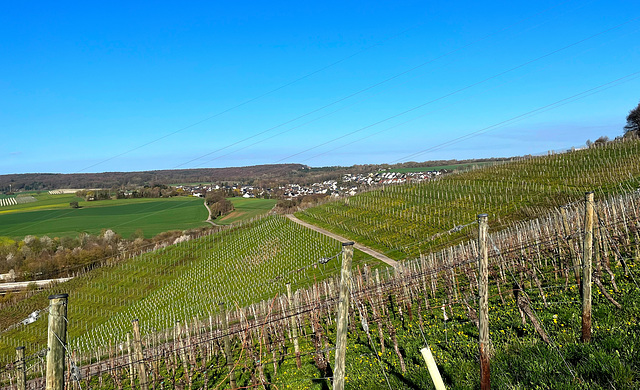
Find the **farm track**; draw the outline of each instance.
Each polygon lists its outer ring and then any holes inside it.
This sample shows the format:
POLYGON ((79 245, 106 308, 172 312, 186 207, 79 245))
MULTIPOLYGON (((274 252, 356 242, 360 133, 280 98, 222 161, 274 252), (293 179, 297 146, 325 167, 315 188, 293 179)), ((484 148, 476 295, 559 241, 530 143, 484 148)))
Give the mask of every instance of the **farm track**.
POLYGON ((214 226, 220 226, 213 221, 211 217, 211 210, 207 204, 207 202, 205 199, 204 204, 205 208, 206 208, 208 213, 208 217, 206 221, 204 221, 214 226))
MULTIPOLYGON (((329 231, 303 221, 299 219, 292 214, 284 215, 292 221, 310 229, 342 242, 352 241, 348 239, 333 233, 329 231)), ((390 258, 385 255, 375 251, 363 245, 358 243, 354 243, 354 248, 359 250, 389 265, 395 268, 400 264, 398 262, 390 258)))

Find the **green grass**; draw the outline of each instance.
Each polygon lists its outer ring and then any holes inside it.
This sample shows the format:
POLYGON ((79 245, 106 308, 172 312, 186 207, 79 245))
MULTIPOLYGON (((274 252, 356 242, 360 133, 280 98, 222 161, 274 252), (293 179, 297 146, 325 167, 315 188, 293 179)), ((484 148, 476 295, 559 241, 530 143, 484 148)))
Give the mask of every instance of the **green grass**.
POLYGON ((470 169, 474 167, 480 167, 488 165, 497 164, 494 162, 478 162, 474 163, 454 164, 449 165, 427 166, 422 167, 406 168, 397 168, 389 169, 389 172, 406 173, 420 172, 437 171, 444 169, 453 171, 462 170, 466 170, 470 169))
POLYGON ((37 202, 0 208, 0 236, 18 238, 29 235, 74 236, 81 232, 99 234, 102 229, 111 229, 125 237, 141 229, 146 237, 151 237, 159 233, 170 230, 182 230, 204 226, 207 215, 206 209, 199 198, 182 197, 151 199, 127 199, 86 202, 72 195, 60 195, 38 194, 37 202), (77 200, 81 208, 71 210, 69 203, 77 200))
POLYGON ((275 199, 265 199, 232 197, 234 198, 227 198, 233 203, 235 210, 228 214, 214 220, 215 223, 221 225, 228 225, 236 223, 243 222, 267 213, 274 207, 277 202, 275 199))
POLYGON ((69 208, 69 203, 74 201, 83 202, 84 198, 79 198, 72 194, 58 195, 51 195, 47 193, 34 194, 34 193, 29 195, 36 197, 37 202, 7 206, 0 207, 0 216, 13 213, 29 211, 35 211, 47 209, 56 209, 69 208))
POLYGON ((596 199, 612 194, 633 191, 640 186, 640 141, 610 143, 603 147, 550 156, 538 157, 496 165, 457 174, 448 175, 437 180, 415 184, 393 185, 357 195, 346 200, 332 202, 296 213, 299 218, 322 227, 383 252, 396 259, 411 258, 435 248, 440 248, 467 237, 466 231, 448 233, 452 228, 474 222, 479 213, 488 213, 491 229, 498 230, 518 221, 536 218, 541 212, 584 198, 585 191, 596 191, 596 199))

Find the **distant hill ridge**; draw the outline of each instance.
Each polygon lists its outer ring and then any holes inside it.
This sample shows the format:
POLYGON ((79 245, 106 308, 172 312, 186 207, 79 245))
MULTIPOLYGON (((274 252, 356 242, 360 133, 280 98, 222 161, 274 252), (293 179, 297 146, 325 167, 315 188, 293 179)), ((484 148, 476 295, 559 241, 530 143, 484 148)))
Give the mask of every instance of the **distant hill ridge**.
POLYGON ((31 190, 52 190, 66 188, 107 188, 125 186, 140 186, 156 184, 167 184, 187 182, 192 183, 196 182, 209 183, 213 181, 236 181, 270 179, 278 177, 287 177, 306 168, 303 164, 273 164, 242 167, 166 170, 158 170, 134 172, 75 173, 71 174, 41 173, 15 174, 0 175, 0 191, 7 192, 11 186, 12 191, 31 190))
POLYGON ((301 164, 270 164, 240 167, 160 170, 128 172, 76 173, 68 174, 52 173, 0 174, 0 192, 15 191, 47 191, 71 188, 95 188, 132 187, 159 184, 167 185, 181 183, 237 182, 267 186, 292 183, 307 184, 333 179, 335 180, 348 173, 356 174, 373 172, 380 170, 447 166, 460 164, 483 163, 509 160, 512 158, 490 158, 486 159, 444 160, 421 162, 410 162, 391 165, 387 164, 373 164, 348 166, 311 167, 301 164))

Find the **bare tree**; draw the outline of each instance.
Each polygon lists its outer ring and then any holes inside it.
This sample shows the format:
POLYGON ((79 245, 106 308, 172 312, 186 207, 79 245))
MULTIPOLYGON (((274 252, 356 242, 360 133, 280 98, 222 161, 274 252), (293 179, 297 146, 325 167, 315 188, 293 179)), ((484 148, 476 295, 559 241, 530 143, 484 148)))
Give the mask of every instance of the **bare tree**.
POLYGON ((627 117, 627 123, 624 128, 625 132, 625 136, 631 136, 635 135, 636 137, 640 137, 640 102, 635 108, 630 111, 627 117))

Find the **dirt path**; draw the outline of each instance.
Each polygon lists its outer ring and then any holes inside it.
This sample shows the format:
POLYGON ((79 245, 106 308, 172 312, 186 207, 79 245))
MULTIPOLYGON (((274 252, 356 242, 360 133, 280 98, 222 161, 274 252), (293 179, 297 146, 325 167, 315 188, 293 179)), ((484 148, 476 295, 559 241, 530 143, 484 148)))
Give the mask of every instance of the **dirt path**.
POLYGON ((207 204, 206 199, 204 202, 204 206, 205 206, 208 212, 208 218, 205 222, 209 223, 213 226, 221 226, 214 222, 211 217, 211 211, 208 205, 207 204))
MULTIPOLYGON (((342 242, 352 241, 348 239, 316 226, 303 221, 299 219, 292 214, 286 214, 285 216, 294 222, 342 242)), ((384 255, 369 248, 358 243, 354 243, 354 248, 355 248, 393 267, 399 266, 398 262, 384 255)))

